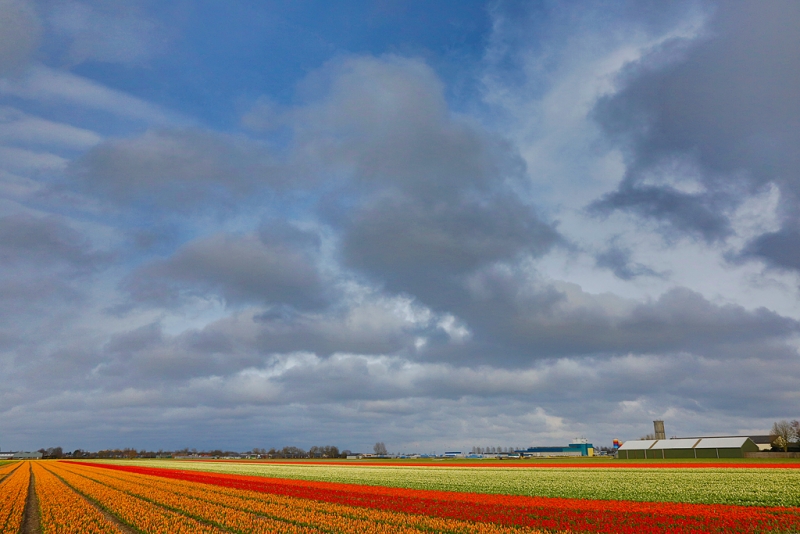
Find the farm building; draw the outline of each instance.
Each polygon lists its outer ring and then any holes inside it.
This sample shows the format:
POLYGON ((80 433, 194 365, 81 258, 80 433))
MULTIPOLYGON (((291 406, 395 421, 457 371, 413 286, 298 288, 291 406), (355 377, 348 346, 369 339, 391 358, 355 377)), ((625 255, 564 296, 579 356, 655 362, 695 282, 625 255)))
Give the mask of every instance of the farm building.
POLYGON ((0 460, 23 459, 42 459, 42 452, 24 452, 20 451, 18 452, 0 452, 0 460))
MULTIPOLYGON (((746 437, 748 437, 757 445, 760 451, 770 451, 772 447, 772 437, 768 435, 750 435, 746 437)), ((722 438, 736 438, 743 437, 745 436, 716 436, 722 438)), ((702 436, 692 437, 691 439, 702 439, 702 436)), ((684 439, 690 439, 689 437, 684 439)))
POLYGON ((618 458, 625 459, 658 459, 681 458, 743 458, 746 452, 759 452, 759 446, 746 436, 739 437, 693 438, 646 440, 633 440, 625 442, 618 450, 618 458))

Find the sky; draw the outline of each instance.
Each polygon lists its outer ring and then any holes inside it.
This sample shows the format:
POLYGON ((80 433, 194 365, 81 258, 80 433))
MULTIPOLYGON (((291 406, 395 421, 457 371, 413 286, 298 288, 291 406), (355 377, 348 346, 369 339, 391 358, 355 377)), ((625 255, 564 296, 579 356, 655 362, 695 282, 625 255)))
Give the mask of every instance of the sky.
POLYGON ((380 440, 392 452, 433 452, 567 443, 577 436, 603 446, 651 433, 653 420, 664 419, 668 436, 764 434, 776 420, 800 418, 800 3, 793 0, 743 1, 375 1, 0 0, 0 446, 3 450, 120 448, 249 450, 256 447, 332 445, 364 453, 380 440))

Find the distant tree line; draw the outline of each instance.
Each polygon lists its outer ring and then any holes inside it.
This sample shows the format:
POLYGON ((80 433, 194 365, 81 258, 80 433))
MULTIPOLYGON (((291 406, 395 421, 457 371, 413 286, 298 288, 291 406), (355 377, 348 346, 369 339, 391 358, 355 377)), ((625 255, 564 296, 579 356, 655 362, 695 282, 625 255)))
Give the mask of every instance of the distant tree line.
POLYGON ((43 448, 38 450, 44 458, 55 459, 71 458, 76 459, 113 459, 195 457, 228 458, 244 457, 249 458, 266 458, 289 459, 312 458, 322 459, 327 458, 344 458, 353 453, 349 450, 340 451, 338 447, 330 445, 314 446, 307 451, 299 447, 289 446, 280 449, 272 448, 268 450, 261 448, 254 448, 246 452, 224 451, 220 449, 208 450, 199 450, 195 448, 187 448, 171 451, 167 451, 160 449, 158 451, 138 450, 131 448, 98 450, 93 452, 77 449, 71 452, 65 452, 62 447, 43 448))

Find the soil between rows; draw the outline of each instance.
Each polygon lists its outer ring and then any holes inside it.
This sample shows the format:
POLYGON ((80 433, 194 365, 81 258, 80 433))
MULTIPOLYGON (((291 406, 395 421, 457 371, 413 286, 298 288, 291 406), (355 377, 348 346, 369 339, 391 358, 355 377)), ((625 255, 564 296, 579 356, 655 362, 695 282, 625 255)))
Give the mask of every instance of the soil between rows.
POLYGON ((23 514, 23 519, 20 531, 21 534, 41 534, 42 532, 40 521, 39 507, 38 498, 35 489, 35 477, 33 473, 32 467, 29 463, 27 467, 31 472, 27 498, 23 514))

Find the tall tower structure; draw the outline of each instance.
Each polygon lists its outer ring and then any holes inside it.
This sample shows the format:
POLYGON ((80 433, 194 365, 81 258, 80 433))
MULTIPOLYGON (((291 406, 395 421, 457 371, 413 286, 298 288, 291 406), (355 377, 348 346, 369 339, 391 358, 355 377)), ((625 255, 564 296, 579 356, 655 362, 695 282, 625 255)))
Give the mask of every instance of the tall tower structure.
POLYGON ((655 439, 659 440, 666 439, 664 424, 664 420, 658 420, 654 421, 653 420, 654 426, 655 439))

